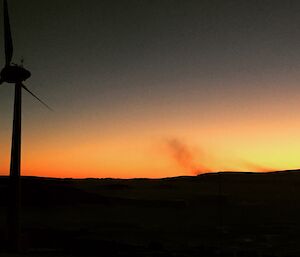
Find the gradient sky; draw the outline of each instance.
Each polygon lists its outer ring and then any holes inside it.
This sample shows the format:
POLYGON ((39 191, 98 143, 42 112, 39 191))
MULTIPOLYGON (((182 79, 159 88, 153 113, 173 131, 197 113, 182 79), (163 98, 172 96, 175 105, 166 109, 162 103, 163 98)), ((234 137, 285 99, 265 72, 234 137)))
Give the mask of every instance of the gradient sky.
MULTIPOLYGON (((213 1, 169 0, 131 0, 127 1, 79 0, 32 0, 28 1, 8 0, 15 51, 13 61, 17 63, 24 57, 26 67, 32 72, 32 76, 25 84, 56 111, 51 113, 24 91, 23 114, 22 175, 29 175, 59 177, 160 177, 196 174, 200 172, 225 170, 262 171, 300 168, 300 1, 228 0, 213 1)), ((7 175, 9 169, 13 98, 13 85, 3 84, 0 89, 0 174, 7 175)), ((4 65, 4 42, 0 39, 0 65, 4 65)), ((4 34, 1 18, 0 35, 4 34)))

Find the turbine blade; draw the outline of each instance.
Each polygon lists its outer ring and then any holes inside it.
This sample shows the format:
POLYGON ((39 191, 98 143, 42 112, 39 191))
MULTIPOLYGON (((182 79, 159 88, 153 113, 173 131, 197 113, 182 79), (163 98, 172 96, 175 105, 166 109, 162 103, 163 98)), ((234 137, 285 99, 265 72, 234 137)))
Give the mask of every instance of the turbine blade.
POLYGON ((4 35, 5 51, 6 65, 10 65, 11 60, 13 55, 13 44, 12 40, 10 24, 9 17, 8 9, 7 0, 5 0, 3 1, 4 17, 4 35))
POLYGON ((47 108, 52 111, 54 110, 50 107, 38 97, 32 92, 24 85, 22 83, 22 88, 24 89, 35 98, 47 108))

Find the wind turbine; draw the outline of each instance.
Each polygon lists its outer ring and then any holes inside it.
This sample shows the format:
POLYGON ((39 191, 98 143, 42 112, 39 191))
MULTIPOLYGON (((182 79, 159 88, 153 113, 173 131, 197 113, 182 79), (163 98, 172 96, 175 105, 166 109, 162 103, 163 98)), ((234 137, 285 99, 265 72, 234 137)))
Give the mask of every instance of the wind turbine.
POLYGON ((30 94, 48 108, 52 109, 27 88, 23 83, 26 79, 27 80, 32 74, 21 65, 13 64, 11 62, 13 55, 13 44, 10 25, 7 0, 3 0, 4 20, 4 34, 5 56, 5 66, 0 73, 0 85, 4 82, 12 84, 15 84, 14 109, 11 154, 9 186, 9 195, 8 218, 8 228, 9 238, 8 238, 11 250, 15 251, 19 251, 20 222, 19 216, 20 202, 20 178, 21 148, 21 117, 22 89, 26 90, 30 94))

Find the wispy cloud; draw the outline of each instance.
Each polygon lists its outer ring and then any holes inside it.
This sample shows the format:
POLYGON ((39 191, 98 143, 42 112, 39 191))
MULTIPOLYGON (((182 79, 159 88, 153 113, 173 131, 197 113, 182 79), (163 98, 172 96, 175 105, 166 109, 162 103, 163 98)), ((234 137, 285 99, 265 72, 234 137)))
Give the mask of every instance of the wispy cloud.
POLYGON ((252 170, 250 171, 261 172, 270 172, 276 170, 276 169, 272 168, 274 169, 261 165, 248 161, 241 161, 241 165, 247 169, 252 170))
MULTIPOLYGON (((185 171, 195 175, 208 172, 215 171, 214 166, 220 166, 220 171, 227 170, 229 169, 224 169, 224 165, 228 164, 226 161, 218 164, 218 160, 216 159, 208 152, 205 149, 197 147, 198 148, 191 147, 188 143, 183 140, 176 137, 168 138, 164 140, 165 149, 169 157, 173 159, 176 164, 185 171)), ((256 172, 269 172, 277 169, 272 168, 249 161, 242 160, 238 158, 230 161, 230 164, 234 166, 235 165, 241 169, 240 171, 250 170, 256 172)))
MULTIPOLYGON (((167 151, 173 160, 182 168, 186 171, 190 172, 195 175, 200 173, 212 171, 204 161, 200 163, 198 162, 200 161, 196 161, 195 153, 188 144, 184 142, 184 141, 177 138, 170 138, 165 141, 167 147, 167 151)), ((198 150, 197 152, 197 156, 199 154, 198 150)), ((204 155, 202 151, 201 151, 203 155, 204 155)))

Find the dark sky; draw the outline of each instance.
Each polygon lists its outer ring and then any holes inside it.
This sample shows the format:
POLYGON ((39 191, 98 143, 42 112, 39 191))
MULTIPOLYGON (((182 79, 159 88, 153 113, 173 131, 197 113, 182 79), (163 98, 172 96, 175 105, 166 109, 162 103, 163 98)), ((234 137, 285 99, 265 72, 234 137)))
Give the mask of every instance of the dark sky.
MULTIPOLYGON (((256 124, 269 118, 269 123, 256 131, 256 140, 263 134, 274 120, 292 113, 295 120, 291 118, 286 119, 287 126, 296 126, 296 105, 300 91, 298 84, 300 61, 299 45, 300 39, 300 1, 228 0, 213 1, 143 0, 114 1, 88 0, 34 0, 26 1, 8 0, 15 51, 13 61, 17 63, 24 56, 26 66, 32 73, 32 77, 25 84, 55 109, 55 113, 50 113, 28 96, 24 97, 24 138, 27 152, 33 151, 32 144, 43 145, 43 149, 58 148, 73 149, 89 142, 97 142, 100 146, 104 139, 121 137, 130 143, 135 134, 149 138, 180 137, 194 142, 203 149, 203 141, 211 147, 214 153, 226 146, 228 135, 213 129, 217 127, 230 127, 229 123, 238 131, 245 131, 242 125, 249 120, 256 124), (206 137, 217 137, 221 144, 205 141, 206 137), (211 135, 203 136, 208 131, 214 131, 211 135), (99 138, 93 136, 99 132, 99 138)), ((8 154, 12 113, 13 89, 5 85, 0 92, 2 137, 6 147, 1 150, 8 154)), ((296 165, 293 160, 274 164, 266 154, 263 164, 283 167, 296 165)), ((251 159, 259 154, 247 151, 237 158, 251 159)), ((29 160, 25 155, 26 170, 35 170, 29 160)), ((157 173, 164 175, 165 165, 157 168, 157 173)), ((94 157, 93 162, 99 168, 103 162, 94 157)), ((4 66, 4 51, 0 51, 0 59, 4 66)), ((240 142, 252 135, 239 135, 240 142)), ((2 171, 7 165, 7 158, 2 160, 2 171)), ((45 159, 46 165, 52 165, 51 161, 45 159)), ((1 19, 0 32, 4 33, 1 19)), ((224 167, 216 165, 211 169, 224 167)), ((114 146, 110 146, 113 156, 114 146)), ((279 141, 273 138, 279 147, 279 141)), ((34 167, 41 167, 38 162, 34 167)), ((3 50, 3 39, 0 46, 3 50)))

